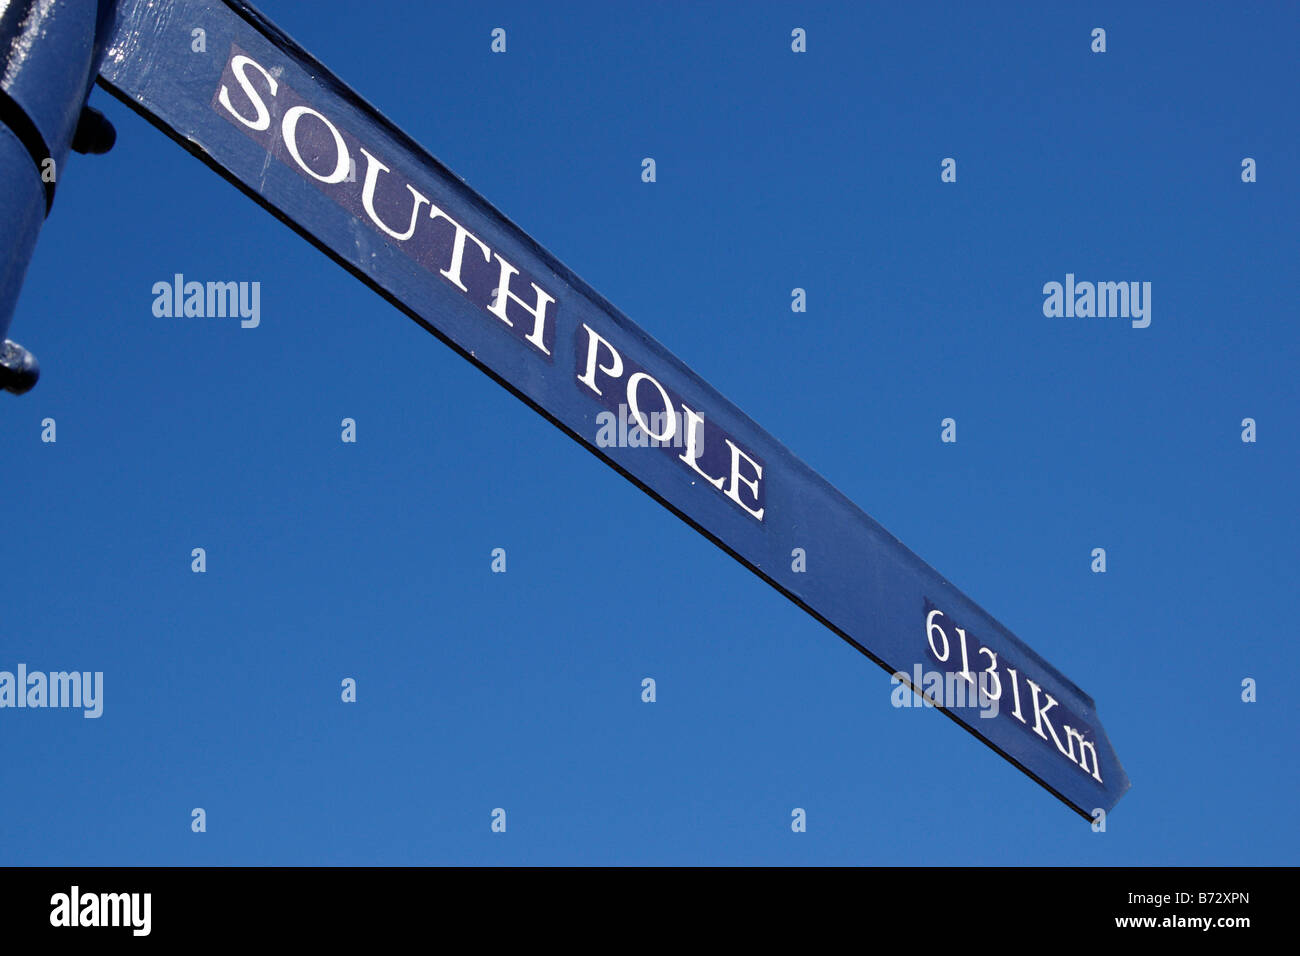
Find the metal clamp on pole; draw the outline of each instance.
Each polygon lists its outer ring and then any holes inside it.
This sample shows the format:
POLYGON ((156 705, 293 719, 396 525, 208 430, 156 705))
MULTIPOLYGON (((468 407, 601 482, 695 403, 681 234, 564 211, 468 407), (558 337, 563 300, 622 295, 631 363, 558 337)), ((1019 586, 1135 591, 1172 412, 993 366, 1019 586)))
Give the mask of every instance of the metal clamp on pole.
POLYGON ((20 394, 34 386, 40 369, 32 353, 5 338, 42 223, 52 207, 57 184, 70 149, 86 152, 106 152, 115 137, 111 126, 101 114, 84 106, 97 72, 102 45, 112 26, 116 5, 114 0, 0 0, 0 233, 7 245, 0 267, 0 389, 20 394))
POLYGON ((34 386, 39 376, 39 365, 34 355, 16 343, 6 339, 0 345, 0 387, 15 394, 22 394, 34 386))

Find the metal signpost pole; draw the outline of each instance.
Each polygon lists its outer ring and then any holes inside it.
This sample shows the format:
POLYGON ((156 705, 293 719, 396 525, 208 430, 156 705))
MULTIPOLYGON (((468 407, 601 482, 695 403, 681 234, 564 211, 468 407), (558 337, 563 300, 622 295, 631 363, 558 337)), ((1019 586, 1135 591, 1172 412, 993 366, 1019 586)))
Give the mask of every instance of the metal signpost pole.
POLYGON ((112 128, 97 111, 85 109, 86 98, 97 74, 99 54, 117 8, 114 0, 0 0, 0 233, 4 238, 6 256, 0 264, 0 389, 22 394, 34 385, 40 370, 32 353, 6 338, 17 298, 42 225, 53 204, 57 183, 69 151, 104 152, 113 144, 112 128))

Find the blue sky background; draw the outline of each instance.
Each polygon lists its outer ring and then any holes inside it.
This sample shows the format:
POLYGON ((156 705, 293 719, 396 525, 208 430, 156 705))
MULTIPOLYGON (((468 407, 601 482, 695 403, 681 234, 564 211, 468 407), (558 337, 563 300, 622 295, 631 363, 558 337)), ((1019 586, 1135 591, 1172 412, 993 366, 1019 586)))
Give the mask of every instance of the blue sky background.
POLYGON ((266 15, 1090 695, 1134 785, 1100 833, 939 713, 891 707, 890 677, 376 296, 100 89, 91 98, 119 127, 113 153, 69 162, 9 333, 41 358, 43 379, 30 395, 0 401, 4 519, 0 669, 105 671, 104 717, 54 710, 0 710, 0 864, 1297 864, 1296 771, 1297 385, 1296 7, 1282 3, 1220 5, 491 4, 261 0, 266 15), (262 283, 262 323, 153 317, 151 286, 175 274, 262 283), (1065 277, 1152 282, 1152 323, 1043 317, 1041 287, 1065 277), (358 444, 339 442, 340 418, 357 419, 358 444), (207 548, 208 573, 190 573, 190 548, 207 548), (958 444, 940 443, 939 421, 957 419, 958 444), (508 573, 489 572, 492 548, 507 548, 508 573), (495 26, 508 30, 508 53, 488 52, 495 26), (341 679, 357 678, 358 703, 339 701, 341 679), (791 28, 807 29, 808 53, 790 52, 791 28), (1089 571, 1092 548, 1107 548, 1107 574, 1089 571), (940 183, 942 158, 957 158, 958 182, 940 183), (490 833, 492 808, 507 808, 508 832, 490 833), (1242 417, 1258 420, 1258 443, 1240 441, 1242 417), (42 418, 57 419, 58 443, 40 442, 42 418), (1095 26, 1107 29, 1108 53, 1089 52, 1095 26), (793 287, 807 288, 808 312, 790 312, 793 287), (190 832, 191 808, 207 810, 208 832, 190 832), (1239 180, 1245 156, 1258 160, 1258 183, 1239 180), (1257 704, 1240 701, 1244 677, 1259 681, 1257 704), (793 807, 807 809, 808 832, 790 832, 793 807), (657 679, 658 702, 641 703, 644 676, 657 679), (640 181, 644 156, 656 158, 658 182, 640 181))

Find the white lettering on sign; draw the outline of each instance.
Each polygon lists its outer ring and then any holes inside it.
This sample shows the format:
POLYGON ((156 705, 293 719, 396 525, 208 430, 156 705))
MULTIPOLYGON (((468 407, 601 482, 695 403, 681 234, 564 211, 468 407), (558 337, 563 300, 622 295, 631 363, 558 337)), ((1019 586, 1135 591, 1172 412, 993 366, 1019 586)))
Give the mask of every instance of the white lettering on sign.
MULTIPOLYGON (((763 488, 764 466, 741 448, 728 436, 719 431, 717 435, 729 450, 729 456, 723 456, 725 470, 719 475, 708 474, 702 464, 706 441, 705 418, 671 395, 661 382, 645 371, 637 371, 627 376, 623 388, 625 402, 639 428, 662 445, 674 437, 679 415, 685 423, 685 451, 676 459, 756 520, 762 521, 765 513, 763 488), (651 414, 661 418, 663 431, 654 431, 650 420, 642 410, 642 400, 658 405, 651 414)), ((581 368, 576 377, 579 382, 597 396, 610 402, 615 396, 611 391, 624 376, 627 364, 616 347, 584 322, 582 328, 586 335, 585 349, 579 342, 578 353, 586 357, 579 362, 581 368)))
MULTIPOLYGON (((366 222, 388 241, 491 315, 496 325, 552 363, 560 305, 556 297, 441 208, 396 168, 324 113, 314 108, 282 80, 283 68, 268 68, 234 45, 212 105, 226 119, 360 221, 366 222), (364 160, 364 174, 357 184, 358 163, 364 160)), ((584 322, 576 332, 576 381, 605 405, 629 409, 632 423, 659 447, 669 446, 691 485, 703 483, 760 523, 766 512, 765 464, 734 438, 672 391, 671 387, 584 322)), ((1044 722, 1050 704, 1036 714, 1044 722)))
MULTIPOLYGON (((1013 704, 1010 715, 1034 735, 1052 744, 1059 755, 1102 784, 1097 749, 1090 730, 1082 720, 1066 711, 1052 695, 1031 679, 1025 676, 1026 691, 1021 690, 1021 674, 1003 660, 1002 664, 1010 678, 1008 682, 1013 704)), ((1001 699, 1004 688, 1000 675, 998 654, 969 637, 964 628, 952 625, 953 641, 943 627, 944 611, 927 603, 925 626, 927 648, 932 658, 942 664, 960 665, 957 675, 975 685, 977 678, 970 666, 983 654, 989 663, 979 671, 982 681, 991 681, 996 689, 985 692, 993 700, 1001 699)))
POLYGON ((524 324, 515 335, 549 358, 555 332, 556 298, 432 202, 409 181, 401 189, 381 187, 381 177, 400 175, 326 115, 301 100, 299 95, 275 77, 281 71, 269 69, 234 47, 213 106, 257 142, 286 161, 286 165, 313 182, 334 201, 370 225, 422 265, 432 260, 439 275, 513 331, 518 320, 524 324), (496 260, 491 279, 480 277, 479 287, 472 289, 465 281, 467 240, 472 241, 488 267, 496 260), (360 186, 356 183, 357 153, 366 165, 360 186), (427 205, 428 216, 420 216, 427 205))

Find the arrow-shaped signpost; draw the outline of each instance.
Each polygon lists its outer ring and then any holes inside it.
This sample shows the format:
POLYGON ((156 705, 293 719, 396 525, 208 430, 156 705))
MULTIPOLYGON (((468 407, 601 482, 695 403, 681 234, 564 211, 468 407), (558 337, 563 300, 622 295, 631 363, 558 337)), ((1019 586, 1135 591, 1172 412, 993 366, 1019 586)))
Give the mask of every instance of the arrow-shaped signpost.
POLYGON ((240 0, 120 0, 98 64, 100 83, 334 260, 872 660, 898 675, 948 715, 1086 818, 1113 807, 1130 785, 1089 696, 942 577, 258 13, 240 0), (645 448, 604 441, 602 431, 621 405, 649 440, 645 448), (190 30, 202 23, 210 57, 192 56, 190 30), (943 675, 942 683, 917 685, 920 674, 943 675), (802 570, 791 558, 798 548, 810 557, 802 570))

